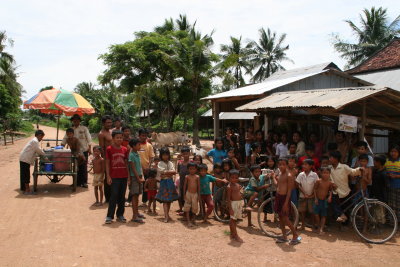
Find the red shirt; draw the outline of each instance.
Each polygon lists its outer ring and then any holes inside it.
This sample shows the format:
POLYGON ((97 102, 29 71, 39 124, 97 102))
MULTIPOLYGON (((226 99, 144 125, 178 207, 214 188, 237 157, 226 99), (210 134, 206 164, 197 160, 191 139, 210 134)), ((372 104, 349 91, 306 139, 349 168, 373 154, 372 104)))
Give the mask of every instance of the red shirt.
POLYGON ((115 147, 111 145, 107 147, 106 152, 106 159, 110 161, 110 169, 109 171, 111 178, 128 178, 128 173, 126 161, 128 160, 129 153, 127 148, 123 146, 122 145, 119 149, 115 147))
MULTIPOLYGON (((317 157, 313 157, 312 160, 314 161, 314 165, 312 169, 314 172, 318 170, 319 170, 320 166, 320 163, 318 158, 317 157)), ((307 156, 302 156, 304 157, 300 157, 300 159, 298 161, 298 168, 299 166, 302 170, 302 165, 304 160, 310 158, 307 156)))
POLYGON ((121 144, 121 146, 123 146, 127 148, 128 148, 129 144, 130 139, 129 141, 129 139, 124 139, 121 144))

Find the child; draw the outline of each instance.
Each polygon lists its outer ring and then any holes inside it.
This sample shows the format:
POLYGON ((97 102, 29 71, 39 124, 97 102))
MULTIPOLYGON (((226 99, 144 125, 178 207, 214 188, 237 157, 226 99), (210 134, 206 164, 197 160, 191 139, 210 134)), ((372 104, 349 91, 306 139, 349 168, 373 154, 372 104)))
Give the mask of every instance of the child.
POLYGON ((127 185, 128 175, 127 161, 128 159, 128 151, 125 147, 121 146, 123 140, 123 136, 121 131, 116 130, 112 132, 112 144, 106 148, 106 166, 107 182, 111 187, 111 192, 108 209, 107 216, 104 223, 108 224, 112 223, 115 211, 116 206, 118 203, 118 208, 116 212, 117 217, 117 221, 125 223, 124 211, 125 195, 127 185))
POLYGON ((151 168, 150 167, 148 174, 148 178, 145 182, 144 186, 144 190, 147 192, 149 204, 148 207, 148 213, 154 212, 152 213, 157 214, 156 209, 156 202, 155 198, 157 193, 157 182, 158 182, 156 178, 157 174, 157 169, 151 168), (151 207, 153 207, 153 211, 151 211, 151 207))
POLYGON ((182 160, 178 161, 177 167, 177 171, 179 175, 179 198, 178 202, 179 206, 179 210, 177 212, 181 214, 185 201, 184 187, 185 179, 186 175, 189 173, 188 170, 188 164, 190 161, 190 151, 189 147, 185 146, 183 148, 182 146, 180 157, 181 155, 182 160))
POLYGON ((332 191, 336 188, 335 184, 330 181, 330 175, 331 169, 328 167, 321 167, 321 179, 316 180, 314 187, 314 199, 313 212, 315 216, 315 222, 317 227, 318 227, 317 231, 320 235, 324 233, 324 228, 326 220, 328 207, 328 203, 332 203, 332 191))
POLYGON ((251 145, 252 153, 250 157, 250 166, 254 165, 258 165, 262 166, 266 164, 262 161, 262 160, 259 153, 261 152, 261 147, 259 143, 257 142, 256 142, 251 145))
POLYGON ((208 174, 207 175, 207 170, 208 168, 206 164, 201 164, 197 167, 199 168, 200 180, 200 191, 203 208, 204 211, 204 204, 207 205, 207 210, 204 215, 204 219, 203 222, 207 222, 209 216, 212 212, 214 207, 214 205, 211 194, 210 186, 210 182, 222 182, 227 183, 227 181, 222 179, 215 178, 215 177, 208 174))
POLYGON ((230 149, 229 147, 227 154, 228 158, 232 161, 234 168, 238 170, 240 169, 240 166, 238 161, 235 156, 235 149, 236 148, 232 147, 230 149))
POLYGON ((388 190, 388 204, 395 212, 398 218, 400 218, 400 158, 399 160, 400 152, 400 147, 396 145, 390 149, 389 157, 385 164, 386 171, 389 179, 388 190))
POLYGON ((151 164, 151 168, 156 169, 157 171, 158 165, 159 161, 160 163, 160 158, 158 157, 154 157, 153 159, 153 163, 151 164))
POLYGON ((93 149, 93 155, 94 157, 92 161, 93 165, 93 174, 94 172, 93 179, 94 192, 96 200, 96 201, 93 206, 101 206, 103 203, 103 181, 104 183, 105 162, 103 158, 101 156, 101 147, 96 145, 93 149), (99 191, 100 193, 100 199, 99 196, 99 191))
POLYGON ((251 153, 251 145, 254 141, 255 137, 253 132, 254 130, 254 129, 251 125, 249 128, 248 126, 245 136, 245 147, 246 159, 245 164, 248 164, 250 159, 251 153))
POLYGON ((276 155, 278 159, 288 156, 289 152, 288 151, 287 134, 283 133, 281 136, 281 143, 278 144, 276 148, 276 155))
POLYGON ((215 139, 215 148, 214 148, 207 152, 206 157, 207 161, 208 159, 212 164, 217 163, 221 163, 223 159, 227 158, 227 154, 225 150, 223 148, 223 142, 222 138, 219 137, 215 139), (210 157, 212 157, 213 161, 211 162, 210 157))
MULTIPOLYGON (((356 188, 358 192, 358 188, 359 189, 363 190, 366 196, 368 196, 367 187, 369 185, 372 183, 372 169, 368 167, 369 161, 369 156, 365 154, 361 154, 358 158, 358 161, 361 168, 361 180, 359 184, 358 184, 356 188)), ((356 197, 355 200, 360 199, 356 197)), ((359 196, 361 197, 361 193, 359 196)))
POLYGON ((222 178, 228 181, 229 181, 229 173, 232 168, 233 170, 233 164, 231 160, 229 159, 224 159, 222 162, 222 178))
POLYGON ((197 165, 194 163, 190 162, 189 164, 188 162, 188 171, 189 173, 190 174, 186 175, 184 184, 183 189, 185 200, 184 206, 184 210, 188 224, 188 228, 194 226, 194 220, 192 224, 192 221, 190 217, 190 210, 191 210, 193 214, 197 214, 198 210, 198 205, 200 190, 200 182, 199 177, 200 176, 196 175, 197 171, 197 165))
POLYGON ((131 147, 131 151, 129 154, 129 160, 128 158, 129 166, 129 173, 130 173, 128 181, 130 194, 132 197, 132 209, 133 213, 131 221, 136 222, 141 224, 145 222, 143 220, 144 216, 139 213, 138 207, 139 203, 139 197, 143 192, 143 184, 145 181, 143 177, 143 172, 140 157, 138 153, 140 149, 140 141, 137 139, 131 139, 129 142, 129 146, 131 147))
POLYGON ((129 126, 124 126, 122 127, 123 137, 123 141, 121 145, 125 147, 129 150, 130 148, 129 144, 131 137, 131 130, 129 126))
POLYGON ((276 243, 284 243, 289 241, 287 238, 287 233, 285 229, 285 225, 289 227, 293 235, 293 237, 289 244, 293 245, 300 244, 301 238, 297 233, 295 228, 289 219, 289 216, 291 212, 290 195, 291 190, 294 188, 294 178, 287 170, 287 166, 288 162, 286 158, 281 158, 278 162, 278 167, 280 171, 277 180, 277 189, 274 206, 274 211, 279 215, 279 219, 280 225, 282 232, 282 237, 277 238, 276 243))
POLYGON ((307 154, 299 158, 298 165, 301 169, 302 164, 303 166, 303 161, 306 159, 312 159, 314 163, 313 168, 313 170, 314 172, 318 170, 320 167, 319 159, 318 158, 314 156, 315 147, 312 143, 311 145, 306 145, 305 148, 305 153, 307 154))
POLYGON ((274 157, 270 156, 267 158, 266 165, 267 169, 272 170, 275 172, 276 170, 276 163, 274 157))
POLYGON ((378 155, 374 157, 374 167, 372 175, 372 183, 370 195, 371 198, 377 199, 385 203, 387 202, 387 193, 386 189, 388 185, 388 177, 385 170, 384 166, 386 162, 386 158, 383 156, 378 155))
POLYGON ((173 163, 170 160, 170 152, 168 147, 164 147, 160 149, 160 158, 161 160, 158 165, 158 172, 157 176, 161 179, 160 183, 160 187, 158 192, 156 196, 156 200, 163 204, 164 216, 164 222, 168 224, 169 218, 170 220, 169 213, 172 201, 178 200, 179 197, 176 190, 172 176, 176 174, 173 163))
POLYGON ((289 156, 293 155, 297 156, 296 152, 297 148, 297 147, 296 143, 291 142, 290 144, 289 142, 289 156))
POLYGON ((241 192, 240 194, 241 187, 238 183, 239 179, 239 171, 234 169, 230 171, 230 176, 231 178, 228 186, 227 187, 227 198, 230 215, 230 235, 231 239, 235 240, 243 244, 243 240, 238 236, 236 226, 236 221, 242 218, 242 206, 243 202, 241 192))
MULTIPOLYGON (((292 155, 288 156, 288 172, 295 178, 297 177, 299 172, 297 168, 297 153, 296 155, 292 155)), ((295 186, 292 191, 291 194, 291 201, 296 205, 294 206, 298 207, 298 193, 297 186, 295 183, 295 186)))
POLYGON ((193 159, 192 160, 194 163, 198 165, 203 164, 203 159, 201 155, 194 155, 193 159))
POLYGON ((35 164, 36 155, 45 156, 44 151, 39 147, 39 143, 43 139, 45 135, 42 130, 37 130, 35 133, 35 137, 27 143, 21 152, 19 157, 20 165, 20 189, 24 195, 32 195, 36 193, 31 192, 29 185, 30 181, 30 166, 35 164))
POLYGON ((272 184, 265 184, 264 181, 261 185, 260 175, 261 177, 261 167, 258 165, 252 165, 250 169, 252 176, 249 181, 249 182, 245 189, 244 193, 244 197, 248 199, 246 211, 248 211, 248 227, 250 227, 254 226, 251 221, 251 211, 253 211, 252 205, 254 201, 258 196, 259 192, 269 187, 272 184))
MULTIPOLYGON (((67 138, 63 140, 62 145, 66 145, 67 144, 71 151, 71 154, 78 158, 78 165, 80 165, 85 161, 85 157, 83 156, 81 144, 78 138, 74 137, 74 130, 73 128, 69 128, 66 130, 66 134, 67 138)), ((77 183, 80 185, 81 185, 81 183, 77 183)))
POLYGON ((359 156, 362 155, 367 155, 368 161, 367 167, 371 169, 374 165, 372 156, 368 155, 368 144, 364 141, 360 141, 356 143, 357 150, 358 156, 356 157, 353 158, 351 164, 351 168, 360 167, 359 156))
POLYGON ((320 162, 320 169, 317 170, 317 173, 320 178, 321 176, 321 168, 325 167, 326 168, 330 167, 330 163, 329 158, 328 156, 322 156, 320 162))
MULTIPOLYGON (((213 176, 220 179, 223 179, 223 171, 222 164, 220 163, 216 163, 215 165, 214 163, 213 170, 213 176)), ((216 193, 215 192, 220 188, 218 186, 213 183, 212 188, 212 192, 216 193)))
POLYGON ((295 180, 300 192, 300 197, 298 206, 298 210, 300 214, 302 225, 300 230, 305 230, 305 218, 306 212, 313 213, 314 193, 314 188, 315 182, 319 179, 316 173, 312 171, 314 164, 313 159, 305 159, 302 166, 304 171, 300 173, 295 180))

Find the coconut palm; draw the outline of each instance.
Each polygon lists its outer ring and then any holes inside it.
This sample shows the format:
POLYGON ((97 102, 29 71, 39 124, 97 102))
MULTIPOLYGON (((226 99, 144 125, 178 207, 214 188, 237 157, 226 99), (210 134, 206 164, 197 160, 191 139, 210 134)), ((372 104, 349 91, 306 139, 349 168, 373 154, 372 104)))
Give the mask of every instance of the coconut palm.
POLYGON ((359 16, 360 27, 350 20, 344 20, 350 27, 357 39, 357 43, 350 43, 341 39, 337 34, 333 34, 333 45, 336 51, 339 52, 341 57, 347 60, 346 68, 356 66, 376 52, 384 47, 392 40, 400 35, 400 27, 399 29, 400 16, 397 16, 396 19, 389 23, 386 9, 373 7, 369 10, 365 8, 359 16))
POLYGON ((284 44, 286 38, 286 34, 282 34, 278 36, 276 32, 272 32, 268 27, 267 30, 262 27, 259 31, 260 36, 258 44, 256 41, 251 42, 252 49, 252 53, 250 57, 250 61, 252 65, 252 69, 257 71, 252 77, 251 81, 256 83, 264 80, 276 71, 285 69, 280 63, 284 61, 289 61, 293 63, 293 61, 287 57, 286 52, 289 48, 289 45, 284 44))
POLYGON ((251 71, 251 65, 249 59, 251 52, 251 43, 243 44, 242 37, 237 38, 230 36, 231 44, 225 44, 221 45, 221 56, 222 62, 217 65, 225 74, 225 70, 226 71, 233 76, 234 84, 235 88, 237 88, 245 85, 243 74, 249 74, 251 71))

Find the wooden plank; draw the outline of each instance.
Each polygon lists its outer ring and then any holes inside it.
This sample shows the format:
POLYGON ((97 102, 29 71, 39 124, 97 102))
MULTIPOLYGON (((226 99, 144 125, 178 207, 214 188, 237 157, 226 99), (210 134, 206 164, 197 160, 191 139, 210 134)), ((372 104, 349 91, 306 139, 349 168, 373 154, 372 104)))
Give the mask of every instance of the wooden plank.
POLYGON ((397 107, 393 105, 393 104, 386 101, 378 98, 374 96, 372 98, 377 101, 385 105, 386 106, 390 107, 390 108, 399 112, 400 112, 400 108, 397 107))

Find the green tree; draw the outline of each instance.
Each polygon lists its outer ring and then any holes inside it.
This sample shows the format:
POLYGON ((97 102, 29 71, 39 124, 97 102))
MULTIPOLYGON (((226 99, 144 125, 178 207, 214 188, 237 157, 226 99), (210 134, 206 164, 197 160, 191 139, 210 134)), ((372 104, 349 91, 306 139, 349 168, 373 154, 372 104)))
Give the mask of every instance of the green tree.
POLYGON ((251 65, 249 59, 252 51, 251 48, 251 43, 243 44, 242 37, 237 38, 230 36, 231 44, 223 44, 220 49, 221 51, 221 62, 217 65, 222 71, 223 83, 234 82, 234 88, 238 88, 243 86, 246 84, 244 79, 243 74, 247 74, 251 73, 251 65), (229 75, 225 75, 227 70, 229 75))
POLYGON ((250 61, 252 65, 252 69, 256 71, 254 75, 252 76, 251 81, 255 83, 261 82, 270 76, 275 72, 281 70, 286 70, 281 64, 281 62, 285 61, 294 62, 287 57, 286 53, 290 46, 284 44, 286 38, 286 34, 282 34, 278 36, 276 32, 272 32, 268 27, 266 31, 263 27, 259 31, 260 37, 258 43, 254 41, 251 42, 252 50, 250 57, 250 61))
POLYGON ((387 14, 387 9, 373 7, 370 9, 364 9, 359 16, 359 21, 360 27, 350 20, 344 20, 350 27, 357 40, 355 44, 344 40, 337 34, 332 34, 334 49, 339 53, 341 57, 347 60, 347 64, 345 68, 353 67, 359 64, 379 50, 386 46, 390 41, 399 36, 400 32, 399 24, 400 20, 400 16, 398 16, 390 23, 387 14))

